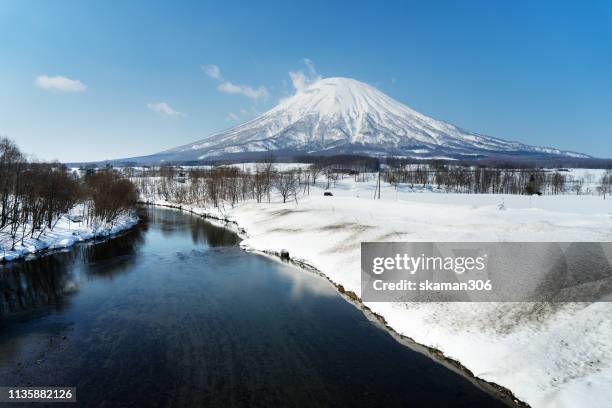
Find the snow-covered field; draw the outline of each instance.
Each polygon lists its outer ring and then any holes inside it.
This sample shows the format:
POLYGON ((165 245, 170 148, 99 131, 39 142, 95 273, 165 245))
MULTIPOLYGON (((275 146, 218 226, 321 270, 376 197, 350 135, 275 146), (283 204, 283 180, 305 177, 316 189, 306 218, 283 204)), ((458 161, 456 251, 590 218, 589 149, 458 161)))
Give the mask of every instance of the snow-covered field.
POLYGON ((52 230, 46 229, 39 238, 36 231, 33 238, 28 236, 24 238, 23 243, 19 241, 13 250, 11 247, 11 239, 6 232, 0 233, 0 262, 5 261, 10 261, 32 255, 41 251, 59 249, 70 247, 76 243, 88 240, 93 238, 104 237, 116 234, 133 226, 139 221, 137 215, 122 215, 113 225, 97 226, 86 225, 84 222, 73 222, 76 216, 81 213, 80 209, 76 208, 72 211, 72 215, 64 216, 60 219, 52 230))
MULTIPOLYGON (((383 186, 381 200, 373 200, 375 181, 359 183, 347 176, 332 187, 333 197, 323 197, 324 181, 319 179, 319 186, 311 188, 310 196, 299 196, 298 201, 284 204, 278 198, 269 203, 248 202, 220 211, 215 209, 186 207, 196 213, 220 216, 233 220, 248 232, 243 245, 262 251, 288 250, 292 257, 301 259, 317 268, 331 280, 360 296, 360 242, 368 241, 612 241, 612 201, 596 196, 563 195, 534 197, 510 195, 476 195, 439 193, 423 190, 419 193, 383 186)), ((477 376, 509 388, 520 399, 536 407, 608 407, 612 402, 612 303, 580 303, 548 305, 520 303, 366 303, 374 312, 383 316, 396 331, 422 344, 439 349, 447 356, 459 361, 477 376)))

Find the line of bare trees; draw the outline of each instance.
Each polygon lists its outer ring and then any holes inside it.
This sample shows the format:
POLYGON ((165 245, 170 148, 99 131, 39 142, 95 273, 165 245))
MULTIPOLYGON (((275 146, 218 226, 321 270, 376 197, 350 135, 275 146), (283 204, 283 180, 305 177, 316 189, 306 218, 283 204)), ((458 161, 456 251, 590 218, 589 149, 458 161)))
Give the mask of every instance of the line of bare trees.
MULTIPOLYGON (((180 167, 166 166, 127 171, 127 175, 137 185, 143 196, 152 199, 160 198, 173 203, 214 207, 223 211, 226 206, 232 207, 241 202, 252 199, 259 203, 270 200, 273 192, 277 193, 284 203, 298 201, 300 195, 310 194, 310 187, 318 181, 324 181, 318 185, 328 189, 334 187, 340 178, 354 177, 355 182, 366 182, 376 175, 331 166, 323 167, 315 164, 307 168, 281 171, 275 168, 272 162, 261 162, 249 171, 242 171, 237 167, 228 166, 212 167, 180 167)), ((585 184, 590 186, 589 194, 596 191, 605 196, 612 193, 612 172, 606 173, 594 189, 594 176, 575 177, 566 172, 537 169, 520 169, 453 166, 438 163, 417 165, 399 168, 386 167, 381 174, 381 181, 396 186, 402 185, 440 188, 449 192, 464 193, 527 194, 552 194, 571 193, 582 194, 585 184)))
MULTIPOLYGON (((585 184, 593 184, 592 176, 578 177, 556 170, 534 169, 491 168, 467 166, 457 166, 441 164, 424 164, 398 168, 387 167, 383 173, 384 181, 393 185, 406 184, 413 188, 417 186, 425 187, 429 185, 439 189, 457 193, 526 194, 558 194, 572 192, 578 194, 584 193, 585 184)), ((596 190, 602 195, 611 194, 612 171, 607 171, 602 177, 596 190)))
POLYGON ((103 171, 81 178, 71 172, 62 164, 56 162, 50 163, 29 162, 13 142, 5 138, 0 138, 0 236, 10 240, 10 248, 14 249, 16 244, 23 241, 26 237, 37 239, 47 230, 53 230, 60 219, 71 211, 78 204, 82 204, 84 218, 88 224, 96 226, 112 224, 122 214, 133 209, 138 199, 137 188, 128 180, 123 178, 111 171, 103 171))
MULTIPOLYGON (((256 165, 253 171, 243 171, 235 167, 193 168, 187 170, 179 169, 169 166, 141 171, 131 177, 145 197, 158 197, 170 202, 208 206, 223 209, 225 205, 233 206, 243 201, 252 199, 259 203, 271 200, 272 192, 277 192, 284 202, 293 201, 297 202, 300 192, 305 194, 309 193, 310 187, 324 173, 320 167, 316 165, 311 166, 307 169, 293 169, 285 171, 278 171, 271 162, 263 162, 256 165)), ((330 174, 328 181, 332 179, 330 174)))

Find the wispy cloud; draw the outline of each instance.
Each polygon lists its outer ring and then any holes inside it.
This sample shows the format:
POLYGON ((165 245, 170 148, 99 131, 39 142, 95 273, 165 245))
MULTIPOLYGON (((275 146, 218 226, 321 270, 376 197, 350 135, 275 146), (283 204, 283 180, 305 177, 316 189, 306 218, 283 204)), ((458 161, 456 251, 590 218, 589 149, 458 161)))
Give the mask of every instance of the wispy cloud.
POLYGON ((257 109, 253 106, 250 106, 248 109, 244 108, 240 109, 240 111, 241 115, 246 117, 249 116, 254 116, 258 114, 259 113, 257 109))
POLYGON ((303 62, 307 67, 310 75, 313 76, 313 77, 318 75, 314 65, 313 61, 308 58, 304 58, 303 61, 303 62))
POLYGON ((62 76, 54 76, 40 75, 35 79, 35 84, 39 87, 46 90, 53 90, 61 92, 84 92, 88 87, 79 80, 72 79, 62 76))
POLYGON ((232 122, 245 121, 257 116, 260 112, 253 104, 247 108, 242 108, 237 111, 231 112, 225 117, 225 121, 232 122))
POLYGON ((221 80, 222 78, 221 74, 220 69, 217 65, 211 64, 212 65, 203 66, 201 67, 208 76, 212 78, 217 80, 221 80))
POLYGON ((264 99, 268 97, 269 93, 265 87, 263 86, 256 88, 246 85, 235 84, 229 81, 224 81, 218 86, 218 90, 225 93, 232 94, 241 94, 249 98, 254 99, 264 99))
POLYGON ((164 102, 157 102, 155 103, 148 103, 147 108, 163 116, 174 117, 178 117, 187 116, 183 113, 175 110, 168 104, 164 102))
POLYGON ((304 72, 303 70, 293 71, 288 72, 293 85, 297 93, 303 91, 308 85, 321 79, 321 76, 317 72, 313 61, 308 58, 304 58, 302 61, 308 71, 304 72))
POLYGON ((225 120, 228 121, 236 121, 240 120, 240 117, 236 114, 232 112, 231 112, 226 116, 225 120))
POLYGON ((239 94, 255 100, 266 99, 270 94, 265 86, 255 87, 247 85, 237 84, 223 78, 220 68, 217 65, 211 64, 205 66, 201 66, 204 72, 211 78, 220 82, 221 82, 217 87, 219 91, 230 94, 239 94))

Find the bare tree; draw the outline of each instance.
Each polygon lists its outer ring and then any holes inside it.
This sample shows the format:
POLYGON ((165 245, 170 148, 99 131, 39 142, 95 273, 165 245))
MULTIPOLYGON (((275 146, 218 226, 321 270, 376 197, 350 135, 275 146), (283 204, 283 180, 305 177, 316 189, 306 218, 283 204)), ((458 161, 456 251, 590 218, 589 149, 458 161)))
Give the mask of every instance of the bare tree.
POLYGON ((12 195, 20 180, 20 172, 23 171, 23 164, 25 160, 23 156, 15 144, 10 140, 6 138, 0 138, 0 230, 8 224, 11 211, 11 202, 13 199, 12 195))
POLYGON ((600 184, 597 188, 600 193, 601 194, 602 194, 604 199, 606 199, 606 195, 609 195, 612 191, 612 170, 607 170, 602 176, 600 180, 600 184))
POLYGON ((274 178, 274 184, 283 199, 283 203, 285 203, 289 197, 293 196, 297 203, 297 179, 294 171, 288 171, 286 172, 281 172, 276 174, 274 178))
POLYGON ((574 180, 573 183, 572 189, 576 192, 577 196, 581 194, 585 183, 585 179, 583 178, 578 178, 574 180))
POLYGON ((322 167, 320 165, 316 164, 312 164, 308 169, 310 173, 312 181, 312 184, 315 185, 318 176, 321 172, 322 171, 322 167))

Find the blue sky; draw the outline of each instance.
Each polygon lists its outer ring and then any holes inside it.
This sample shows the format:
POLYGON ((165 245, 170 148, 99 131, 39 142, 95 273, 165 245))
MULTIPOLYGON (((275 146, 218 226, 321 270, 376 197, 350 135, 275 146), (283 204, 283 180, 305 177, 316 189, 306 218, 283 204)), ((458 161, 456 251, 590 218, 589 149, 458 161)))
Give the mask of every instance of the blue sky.
POLYGON ((39 158, 69 161, 99 160, 147 154, 188 143, 251 118, 275 105, 279 99, 294 92, 289 72, 310 74, 312 66, 321 77, 346 76, 370 83, 396 99, 425 114, 488 135, 583 152, 600 157, 612 157, 612 2, 594 2, 390 1, 231 2, 17 1, 0 0, 0 134, 16 141, 23 150, 39 158))

